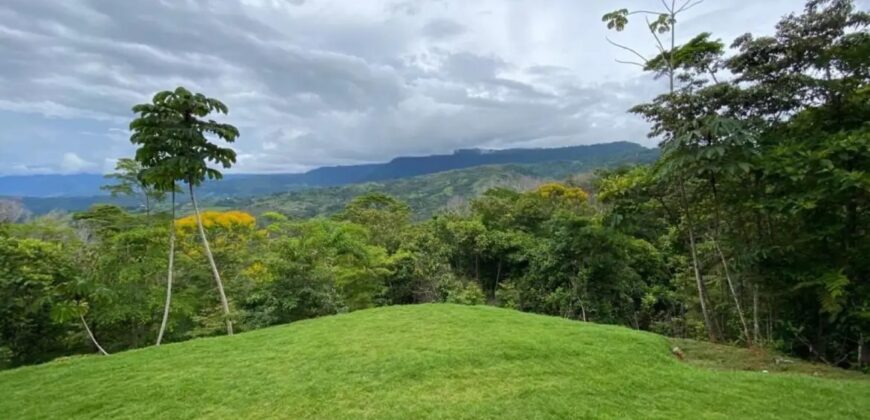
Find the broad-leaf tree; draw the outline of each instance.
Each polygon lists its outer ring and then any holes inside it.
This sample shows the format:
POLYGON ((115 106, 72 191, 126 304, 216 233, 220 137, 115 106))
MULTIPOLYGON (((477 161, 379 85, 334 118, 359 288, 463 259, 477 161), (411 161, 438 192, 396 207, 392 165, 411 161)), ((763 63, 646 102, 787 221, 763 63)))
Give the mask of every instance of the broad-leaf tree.
MULTIPOLYGON (((621 63, 637 65, 646 71, 652 72, 658 77, 668 77, 668 95, 662 95, 665 108, 670 106, 669 98, 674 97, 678 90, 678 70, 690 63, 703 63, 709 68, 713 69, 712 58, 702 61, 697 57, 703 54, 691 54, 687 51, 698 51, 715 55, 721 52, 721 47, 717 48, 709 43, 707 33, 695 38, 683 47, 678 46, 676 39, 678 16, 703 2, 703 0, 662 0, 661 5, 664 9, 650 10, 645 9, 635 10, 621 9, 605 14, 602 19, 610 30, 623 31, 631 16, 643 16, 647 28, 659 53, 653 56, 644 55, 633 48, 607 39, 609 43, 633 54, 636 58, 632 60, 616 60, 621 63)), ((688 182, 686 174, 679 172, 670 172, 667 177, 676 184, 680 205, 676 207, 681 210, 684 230, 688 239, 692 268, 698 293, 698 299, 707 332, 711 341, 716 341, 719 335, 708 303, 709 299, 706 283, 702 273, 698 245, 699 240, 691 207, 690 195, 687 186, 688 182)), ((682 135, 678 130, 683 127, 665 127, 667 128, 650 134, 662 136, 663 144, 682 135)))
POLYGON ((122 158, 117 161, 115 167, 115 173, 107 174, 105 177, 116 181, 117 183, 101 186, 101 189, 109 192, 113 197, 120 196, 126 196, 141 195, 143 199, 146 214, 149 214, 152 207, 151 201, 161 201, 165 196, 165 191, 156 188, 150 183, 143 178, 143 168, 140 162, 129 158, 122 158))
POLYGON ((145 167, 145 178, 165 182, 170 178, 187 184, 203 245, 219 294, 228 334, 232 335, 233 331, 228 302, 218 268, 215 262, 200 216, 194 189, 207 179, 222 179, 222 172, 208 165, 216 164, 223 168, 229 168, 236 162, 236 153, 230 148, 220 146, 210 140, 215 138, 230 143, 234 142, 239 135, 238 129, 230 124, 218 122, 207 117, 212 114, 228 114, 228 108, 222 102, 199 93, 192 93, 181 86, 173 91, 165 91, 155 94, 151 103, 141 104, 132 107, 138 117, 129 125, 132 132, 131 142, 139 146, 135 158, 145 167))

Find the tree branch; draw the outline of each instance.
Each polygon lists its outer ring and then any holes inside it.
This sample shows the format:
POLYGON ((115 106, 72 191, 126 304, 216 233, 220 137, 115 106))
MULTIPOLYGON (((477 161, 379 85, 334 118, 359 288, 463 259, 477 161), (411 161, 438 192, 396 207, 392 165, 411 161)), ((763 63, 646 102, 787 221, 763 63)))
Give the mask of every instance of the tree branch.
MULTIPOLYGON (((652 27, 651 22, 647 19, 645 19, 649 30, 653 36, 657 44, 659 50, 663 55, 667 51, 664 46, 661 40, 656 33, 656 32, 652 27)), ((673 67, 671 61, 670 63, 671 58, 669 56, 666 62, 670 70, 673 71, 673 67)))
MULTIPOLYGON (((665 50, 662 42, 656 33, 656 32, 653 28, 651 23, 648 18, 645 18, 646 24, 647 22, 647 27, 655 40, 657 44, 657 47, 662 54, 664 54, 666 50, 665 50)), ((668 62, 669 66, 670 69, 670 63, 668 62)))
POLYGON ((675 12, 673 13, 680 13, 688 10, 704 2, 704 0, 696 0, 694 1, 690 0, 686 0, 686 2, 675 12))
POLYGON ((644 63, 648 63, 650 61, 646 58, 641 54, 635 50, 631 48, 617 43, 609 39, 609 37, 605 37, 608 43, 622 49, 630 52, 634 54, 641 59, 644 63))
POLYGON ((627 16, 638 14, 646 14, 655 15, 657 16, 662 14, 662 12, 659 12, 647 10, 635 10, 637 11, 632 11, 628 13, 627 12, 627 16))
POLYGON ((623 64, 629 64, 638 66, 642 68, 646 68, 646 66, 644 64, 633 61, 628 61, 616 59, 615 61, 618 63, 623 64))

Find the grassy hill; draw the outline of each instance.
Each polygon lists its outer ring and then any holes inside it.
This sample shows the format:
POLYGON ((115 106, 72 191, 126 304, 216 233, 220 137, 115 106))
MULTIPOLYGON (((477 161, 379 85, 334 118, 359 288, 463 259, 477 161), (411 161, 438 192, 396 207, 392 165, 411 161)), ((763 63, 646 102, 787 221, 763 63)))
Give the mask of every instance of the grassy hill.
POLYGON ((585 418, 859 418, 870 414, 870 381, 817 378, 813 376, 712 370, 684 363, 672 356, 666 338, 620 327, 589 324, 483 306, 421 305, 379 308, 259 330, 230 337, 209 338, 122 353, 106 357, 91 356, 77 357, 0 373, 0 418, 265 418, 585 418))

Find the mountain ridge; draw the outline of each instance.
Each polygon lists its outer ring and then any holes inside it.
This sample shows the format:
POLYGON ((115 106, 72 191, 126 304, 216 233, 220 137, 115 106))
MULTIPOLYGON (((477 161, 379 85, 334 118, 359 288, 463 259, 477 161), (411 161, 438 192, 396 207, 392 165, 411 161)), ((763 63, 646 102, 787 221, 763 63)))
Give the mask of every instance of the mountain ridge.
MULTIPOLYGON (((440 154, 420 156, 400 156, 383 163, 374 163, 355 165, 325 166, 301 173, 237 174, 228 174, 219 182, 206 183, 202 188, 204 194, 233 195, 255 195, 291 191, 299 188, 333 186, 398 179, 484 165, 538 163, 552 161, 586 161, 605 160, 635 154, 657 154, 657 149, 650 149, 635 143, 621 141, 617 142, 550 148, 522 148, 497 150, 483 149, 459 149, 450 154, 440 154)), ((108 195, 98 187, 109 182, 102 174, 37 174, 0 176, 0 196, 15 197, 79 197, 108 195)))

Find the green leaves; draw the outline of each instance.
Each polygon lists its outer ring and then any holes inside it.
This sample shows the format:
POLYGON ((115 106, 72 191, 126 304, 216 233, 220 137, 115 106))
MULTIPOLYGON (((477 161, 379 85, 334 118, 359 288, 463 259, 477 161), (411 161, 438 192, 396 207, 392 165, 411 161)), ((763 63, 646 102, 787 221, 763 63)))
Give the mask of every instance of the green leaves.
POLYGON ((140 104, 132 107, 137 116, 130 124, 131 142, 139 146, 136 152, 136 159, 144 169, 141 178, 155 188, 162 191, 173 189, 176 181, 182 181, 197 186, 207 179, 222 179, 220 171, 209 166, 210 163, 219 165, 223 168, 230 168, 236 161, 236 153, 231 148, 221 147, 209 141, 207 136, 213 136, 229 143, 235 142, 239 135, 238 129, 232 125, 203 118, 213 113, 228 114, 228 107, 218 100, 198 93, 194 94, 182 87, 173 90, 155 93, 151 104, 140 104))
POLYGON ((607 24, 607 28, 613 30, 620 31, 624 30, 625 26, 628 22, 627 18, 629 11, 626 9, 620 9, 615 11, 608 13, 602 16, 602 22, 605 22, 607 24))
POLYGON ((648 23, 649 29, 654 32, 661 34, 669 32, 675 22, 669 14, 662 13, 653 21, 648 23))
POLYGON ((53 305, 51 309, 51 316, 54 321, 60 323, 67 323, 75 321, 81 316, 87 313, 88 307, 87 302, 75 301, 65 301, 53 305))
POLYGON ((846 300, 848 296, 847 288, 851 284, 849 279, 841 270, 826 272, 820 275, 815 279, 797 284, 794 288, 795 291, 806 288, 815 288, 818 295, 818 300, 820 307, 820 312, 828 315, 831 321, 835 320, 840 313, 845 309, 846 300))

